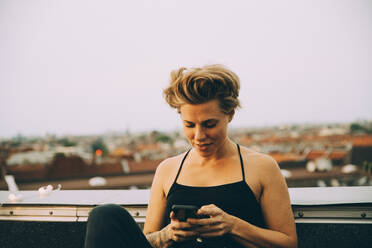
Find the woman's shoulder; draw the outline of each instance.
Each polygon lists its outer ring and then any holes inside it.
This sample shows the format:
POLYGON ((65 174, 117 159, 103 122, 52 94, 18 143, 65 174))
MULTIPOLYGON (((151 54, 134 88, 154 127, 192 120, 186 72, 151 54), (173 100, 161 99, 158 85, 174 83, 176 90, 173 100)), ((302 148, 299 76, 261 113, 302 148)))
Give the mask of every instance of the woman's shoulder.
POLYGON ((259 152, 247 147, 243 146, 240 145, 241 153, 243 157, 244 158, 257 160, 260 164, 262 163, 266 163, 270 164, 275 163, 275 160, 270 156, 266 154, 259 152))
POLYGON ((277 163, 272 157, 268 155, 251 149, 243 146, 240 146, 243 160, 245 166, 248 165, 246 166, 257 168, 259 172, 263 172, 263 174, 267 175, 267 173, 275 173, 279 168, 277 163))
POLYGON ((181 163, 183 158, 186 154, 186 152, 179 154, 165 159, 160 163, 156 170, 155 176, 161 180, 163 185, 164 191, 167 192, 174 181, 181 163))
POLYGON ((176 169, 177 170, 183 159, 186 153, 186 152, 179 154, 165 159, 158 165, 157 170, 157 171, 159 170, 161 172, 168 172, 176 169))

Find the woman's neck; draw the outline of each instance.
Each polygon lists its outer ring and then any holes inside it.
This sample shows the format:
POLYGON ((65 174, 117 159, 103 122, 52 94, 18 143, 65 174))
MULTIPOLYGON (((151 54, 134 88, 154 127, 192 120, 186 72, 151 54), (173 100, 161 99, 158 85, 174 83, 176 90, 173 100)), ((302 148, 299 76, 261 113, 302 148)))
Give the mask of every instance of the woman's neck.
POLYGON ((199 164, 202 165, 212 164, 215 162, 228 157, 234 154, 235 154, 236 146, 234 142, 233 142, 228 138, 226 138, 224 142, 221 145, 216 151, 216 152, 212 154, 209 156, 199 156, 201 155, 197 154, 197 157, 199 161, 199 164))

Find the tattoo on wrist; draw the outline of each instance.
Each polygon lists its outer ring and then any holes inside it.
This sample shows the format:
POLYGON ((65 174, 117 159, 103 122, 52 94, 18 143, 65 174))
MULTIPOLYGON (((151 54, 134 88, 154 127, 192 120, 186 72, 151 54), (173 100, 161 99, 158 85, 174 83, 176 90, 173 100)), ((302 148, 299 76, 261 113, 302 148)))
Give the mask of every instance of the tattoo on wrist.
POLYGON ((173 243, 173 240, 168 237, 168 234, 166 228, 165 228, 160 231, 147 234, 146 237, 149 242, 153 248, 166 248, 170 247, 173 243))

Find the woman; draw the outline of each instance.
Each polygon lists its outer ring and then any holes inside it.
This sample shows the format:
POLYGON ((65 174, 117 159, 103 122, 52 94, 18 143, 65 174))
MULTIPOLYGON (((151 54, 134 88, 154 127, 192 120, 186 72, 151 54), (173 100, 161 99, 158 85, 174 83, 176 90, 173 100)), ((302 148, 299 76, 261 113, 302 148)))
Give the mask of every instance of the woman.
POLYGON ((219 64, 188 70, 184 68, 171 72, 171 84, 164 92, 166 100, 170 106, 177 109, 182 119, 185 135, 192 146, 190 150, 180 155, 164 160, 157 168, 152 186, 144 230, 145 238, 138 234, 138 230, 132 233, 119 236, 134 236, 139 244, 126 247, 154 247, 158 248, 175 247, 204 247, 208 248, 225 247, 233 248, 250 247, 297 247, 297 236, 287 186, 276 162, 269 156, 255 152, 232 142, 227 135, 227 126, 234 116, 235 110, 239 105, 238 99, 240 84, 237 75, 219 64), (182 222, 177 220, 170 207, 176 204, 188 204, 200 207, 196 214, 210 218, 190 218, 182 222))

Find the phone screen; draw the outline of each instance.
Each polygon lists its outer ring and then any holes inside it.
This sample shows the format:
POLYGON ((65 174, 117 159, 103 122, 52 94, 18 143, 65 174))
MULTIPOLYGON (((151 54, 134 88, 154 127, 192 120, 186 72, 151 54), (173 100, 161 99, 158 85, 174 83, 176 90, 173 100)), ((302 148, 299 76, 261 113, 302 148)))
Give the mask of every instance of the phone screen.
POLYGON ((200 218, 196 213, 199 208, 197 206, 189 205, 174 205, 172 206, 172 210, 176 216, 174 217, 180 221, 184 222, 188 219, 186 218, 200 218))

